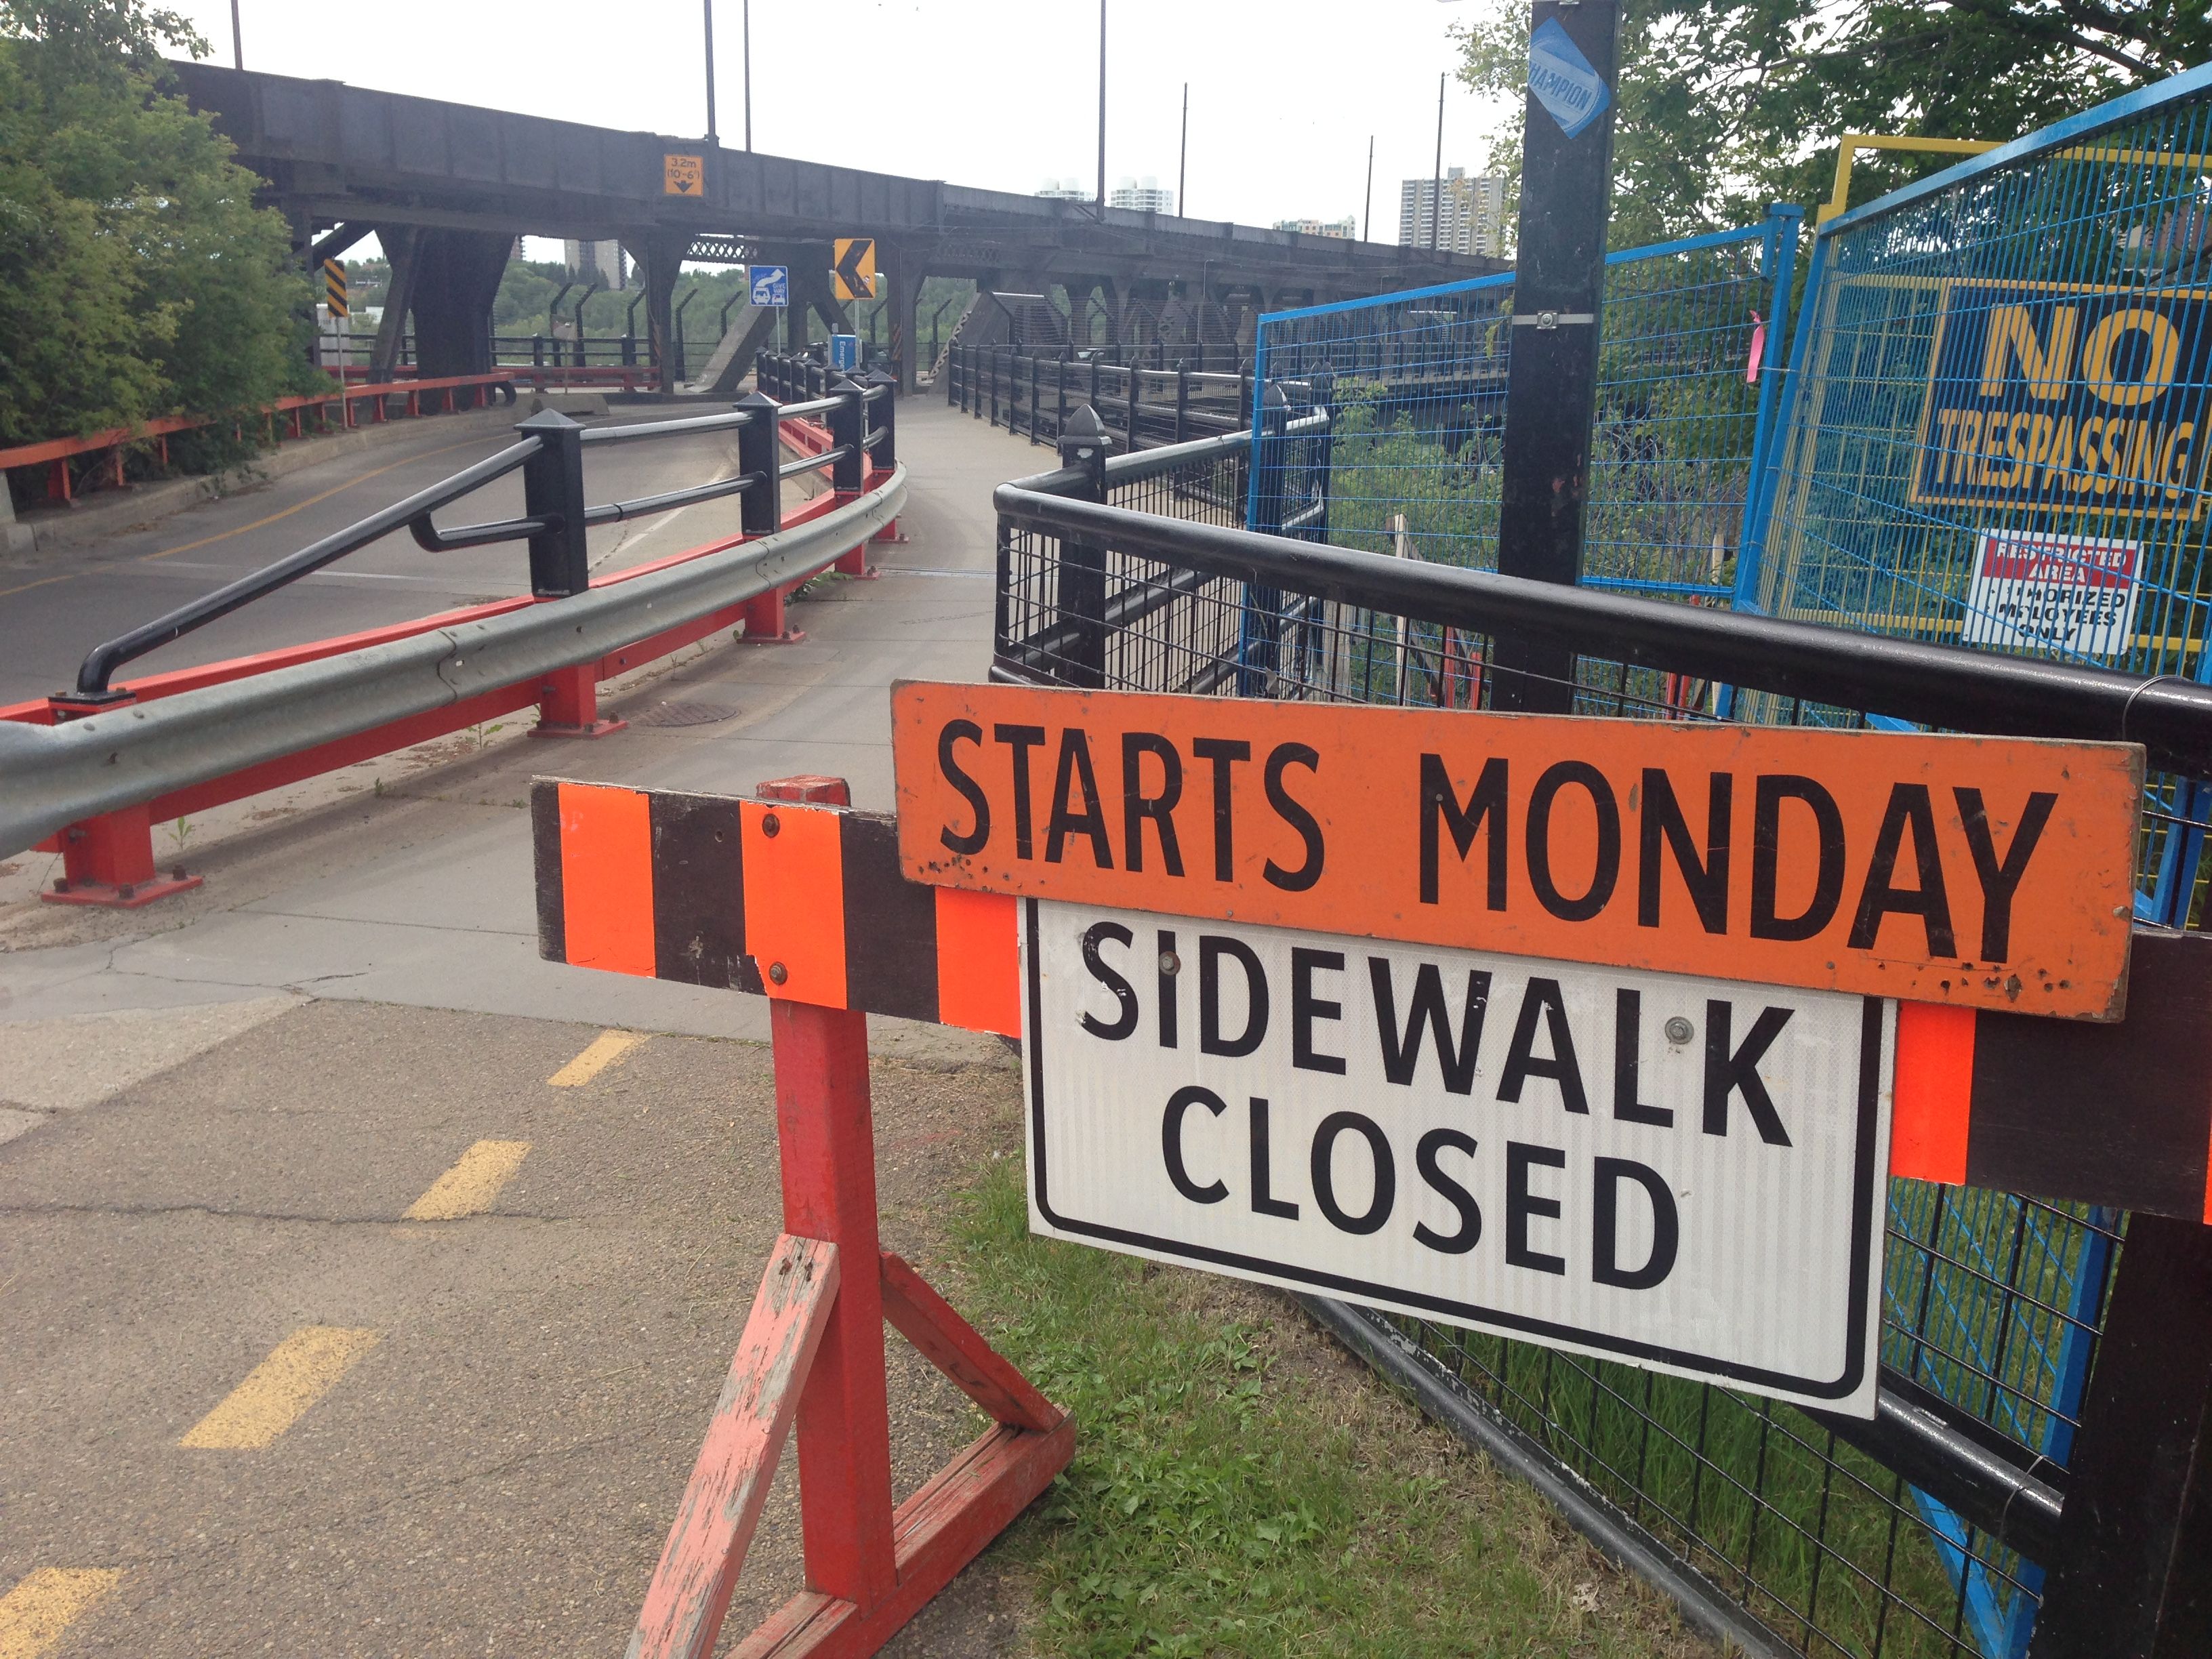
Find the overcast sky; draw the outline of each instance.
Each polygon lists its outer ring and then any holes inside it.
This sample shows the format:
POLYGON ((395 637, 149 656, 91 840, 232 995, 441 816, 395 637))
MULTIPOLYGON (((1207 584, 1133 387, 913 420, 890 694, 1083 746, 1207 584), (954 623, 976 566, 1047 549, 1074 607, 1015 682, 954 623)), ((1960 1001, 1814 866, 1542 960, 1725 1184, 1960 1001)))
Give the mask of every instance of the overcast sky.
MULTIPOLYGON (((1108 0, 1108 186, 1148 175, 1175 188, 1182 88, 1189 82, 1188 212, 1262 226, 1291 217, 1335 218, 1362 213, 1370 134, 1375 138, 1373 237, 1395 241, 1400 181, 1429 175, 1436 155, 1437 76, 1455 61, 1447 29, 1480 0, 1108 0)), ((1098 5, 1083 0, 751 0, 753 141, 764 152, 1026 193, 1056 178, 1095 185, 1098 5)), ((306 0, 240 0, 246 67, 620 128, 696 137, 706 127, 701 0, 387 0, 336 12, 306 0)), ((718 126, 726 146, 744 143, 742 0, 715 0, 718 126)), ((1444 101, 1443 163, 1479 170, 1489 132, 1508 116, 1452 82, 1444 101)), ((198 22, 221 64, 231 62, 230 0, 165 0, 198 22)))

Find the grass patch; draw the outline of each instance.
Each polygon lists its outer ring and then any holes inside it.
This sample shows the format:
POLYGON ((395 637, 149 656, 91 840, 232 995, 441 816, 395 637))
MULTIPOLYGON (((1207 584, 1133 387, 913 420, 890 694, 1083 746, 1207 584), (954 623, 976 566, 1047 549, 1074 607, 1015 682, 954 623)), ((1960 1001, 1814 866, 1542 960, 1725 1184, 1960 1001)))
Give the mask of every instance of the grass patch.
POLYGON ((1030 1236, 1018 1158, 1006 1158, 966 1194, 957 1224, 964 1285, 960 1297, 1005 1353, 1079 1419, 1079 1445, 1073 1467, 1011 1534, 1006 1547, 1035 1584, 1040 1607, 1031 1639, 1042 1652, 1100 1659, 1132 1656, 1682 1656, 1711 1654, 1652 1590, 1616 1574, 1529 1490, 1510 1480, 1332 1346, 1283 1298, 1253 1287, 1030 1236))

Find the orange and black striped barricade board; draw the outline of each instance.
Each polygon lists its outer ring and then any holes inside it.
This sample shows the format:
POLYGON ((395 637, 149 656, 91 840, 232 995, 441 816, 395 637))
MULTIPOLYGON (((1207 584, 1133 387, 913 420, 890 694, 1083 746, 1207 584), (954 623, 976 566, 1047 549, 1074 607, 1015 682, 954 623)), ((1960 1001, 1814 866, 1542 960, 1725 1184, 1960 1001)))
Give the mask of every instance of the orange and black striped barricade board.
MULTIPOLYGON (((1012 897, 911 884, 899 872, 896 823, 885 816, 815 806, 775 806, 779 836, 764 834, 771 803, 702 794, 541 781, 533 786, 540 951, 548 960, 791 999, 804 981, 836 1007, 1020 1035, 1019 916, 1012 897), (814 875, 801 890, 769 897, 765 852, 800 822, 813 844, 814 875), (780 963, 787 973, 781 987, 767 976, 780 963)), ((2130 1014, 2112 1024, 1905 1001, 1899 1006, 1890 1174, 2212 1222, 2212 937, 2141 928, 2133 933, 2130 1014)))
POLYGON ((714 1645, 786 1439, 797 1435, 807 1586, 732 1650, 750 1659, 873 1654, 1049 1484, 1071 1458, 1075 1426, 878 1239, 865 1013, 876 1011, 1008 1033, 1015 1030, 1013 901, 988 896, 936 894, 900 878, 890 824, 821 805, 849 798, 838 780, 810 777, 763 786, 763 801, 543 782, 532 786, 541 950, 554 961, 765 994, 770 999, 784 1221, 628 1649, 632 1659, 707 1659, 714 1645), (886 1320, 949 1376, 995 1424, 904 1503, 893 1506, 883 1328, 886 1320))

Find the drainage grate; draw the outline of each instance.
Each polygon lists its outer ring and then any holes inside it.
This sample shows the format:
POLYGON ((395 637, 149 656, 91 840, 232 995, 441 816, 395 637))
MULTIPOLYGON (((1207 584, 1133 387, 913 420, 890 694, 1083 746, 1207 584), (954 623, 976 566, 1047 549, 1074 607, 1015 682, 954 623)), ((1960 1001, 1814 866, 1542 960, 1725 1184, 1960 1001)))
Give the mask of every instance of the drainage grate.
POLYGON ((718 722, 732 717, 738 710, 728 706, 715 703, 690 702, 661 702, 626 717, 633 726, 650 727, 690 727, 718 722))

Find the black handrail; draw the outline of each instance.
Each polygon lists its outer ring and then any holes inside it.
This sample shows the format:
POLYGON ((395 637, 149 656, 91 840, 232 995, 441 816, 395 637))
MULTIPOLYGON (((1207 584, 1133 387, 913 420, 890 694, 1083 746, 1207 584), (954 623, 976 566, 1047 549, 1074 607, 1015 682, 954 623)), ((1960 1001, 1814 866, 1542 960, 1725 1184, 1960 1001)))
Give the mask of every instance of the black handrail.
POLYGON ((109 681, 119 667, 362 548, 495 480, 520 468, 541 450, 543 440, 532 435, 338 532, 95 647, 84 659, 77 678, 76 693, 81 698, 109 700, 109 681))
MULTIPOLYGON (((867 402, 890 395, 888 381, 862 386, 845 380, 829 397, 782 407, 757 392, 730 410, 677 420, 586 428, 555 412, 540 413, 517 426, 520 441, 390 507, 93 648, 80 666, 74 691, 59 696, 64 713, 124 700, 130 694, 112 690, 112 677, 125 665, 404 527, 425 550, 445 552, 520 540, 530 542, 532 594, 542 599, 566 597, 590 586, 586 528, 742 494, 761 483, 848 461, 861 446, 843 443, 820 455, 775 466, 779 424, 786 416, 833 415, 860 430, 867 402), (586 445, 683 437, 725 431, 738 433, 742 471, 733 476, 634 499, 587 506, 584 499, 580 450, 586 445), (517 470, 524 471, 525 515, 442 530, 433 521, 434 512, 517 470)), ((865 443, 880 469, 896 465, 890 405, 885 404, 881 426, 866 434, 865 443)), ((746 508, 746 533, 763 533, 780 522, 772 502, 768 509, 746 508)))
POLYGON ((1265 586, 1291 588, 1352 605, 1411 616, 1480 634, 1510 630, 1613 659, 1817 702, 1839 704, 1926 725, 1992 734, 2142 743, 2153 764, 2196 775, 2212 775, 2212 689, 2175 676, 2139 677, 2097 668, 1858 633, 1802 622, 1662 601, 1418 562, 1073 500, 1018 484, 1001 484, 993 496, 1001 522, 1265 586))

